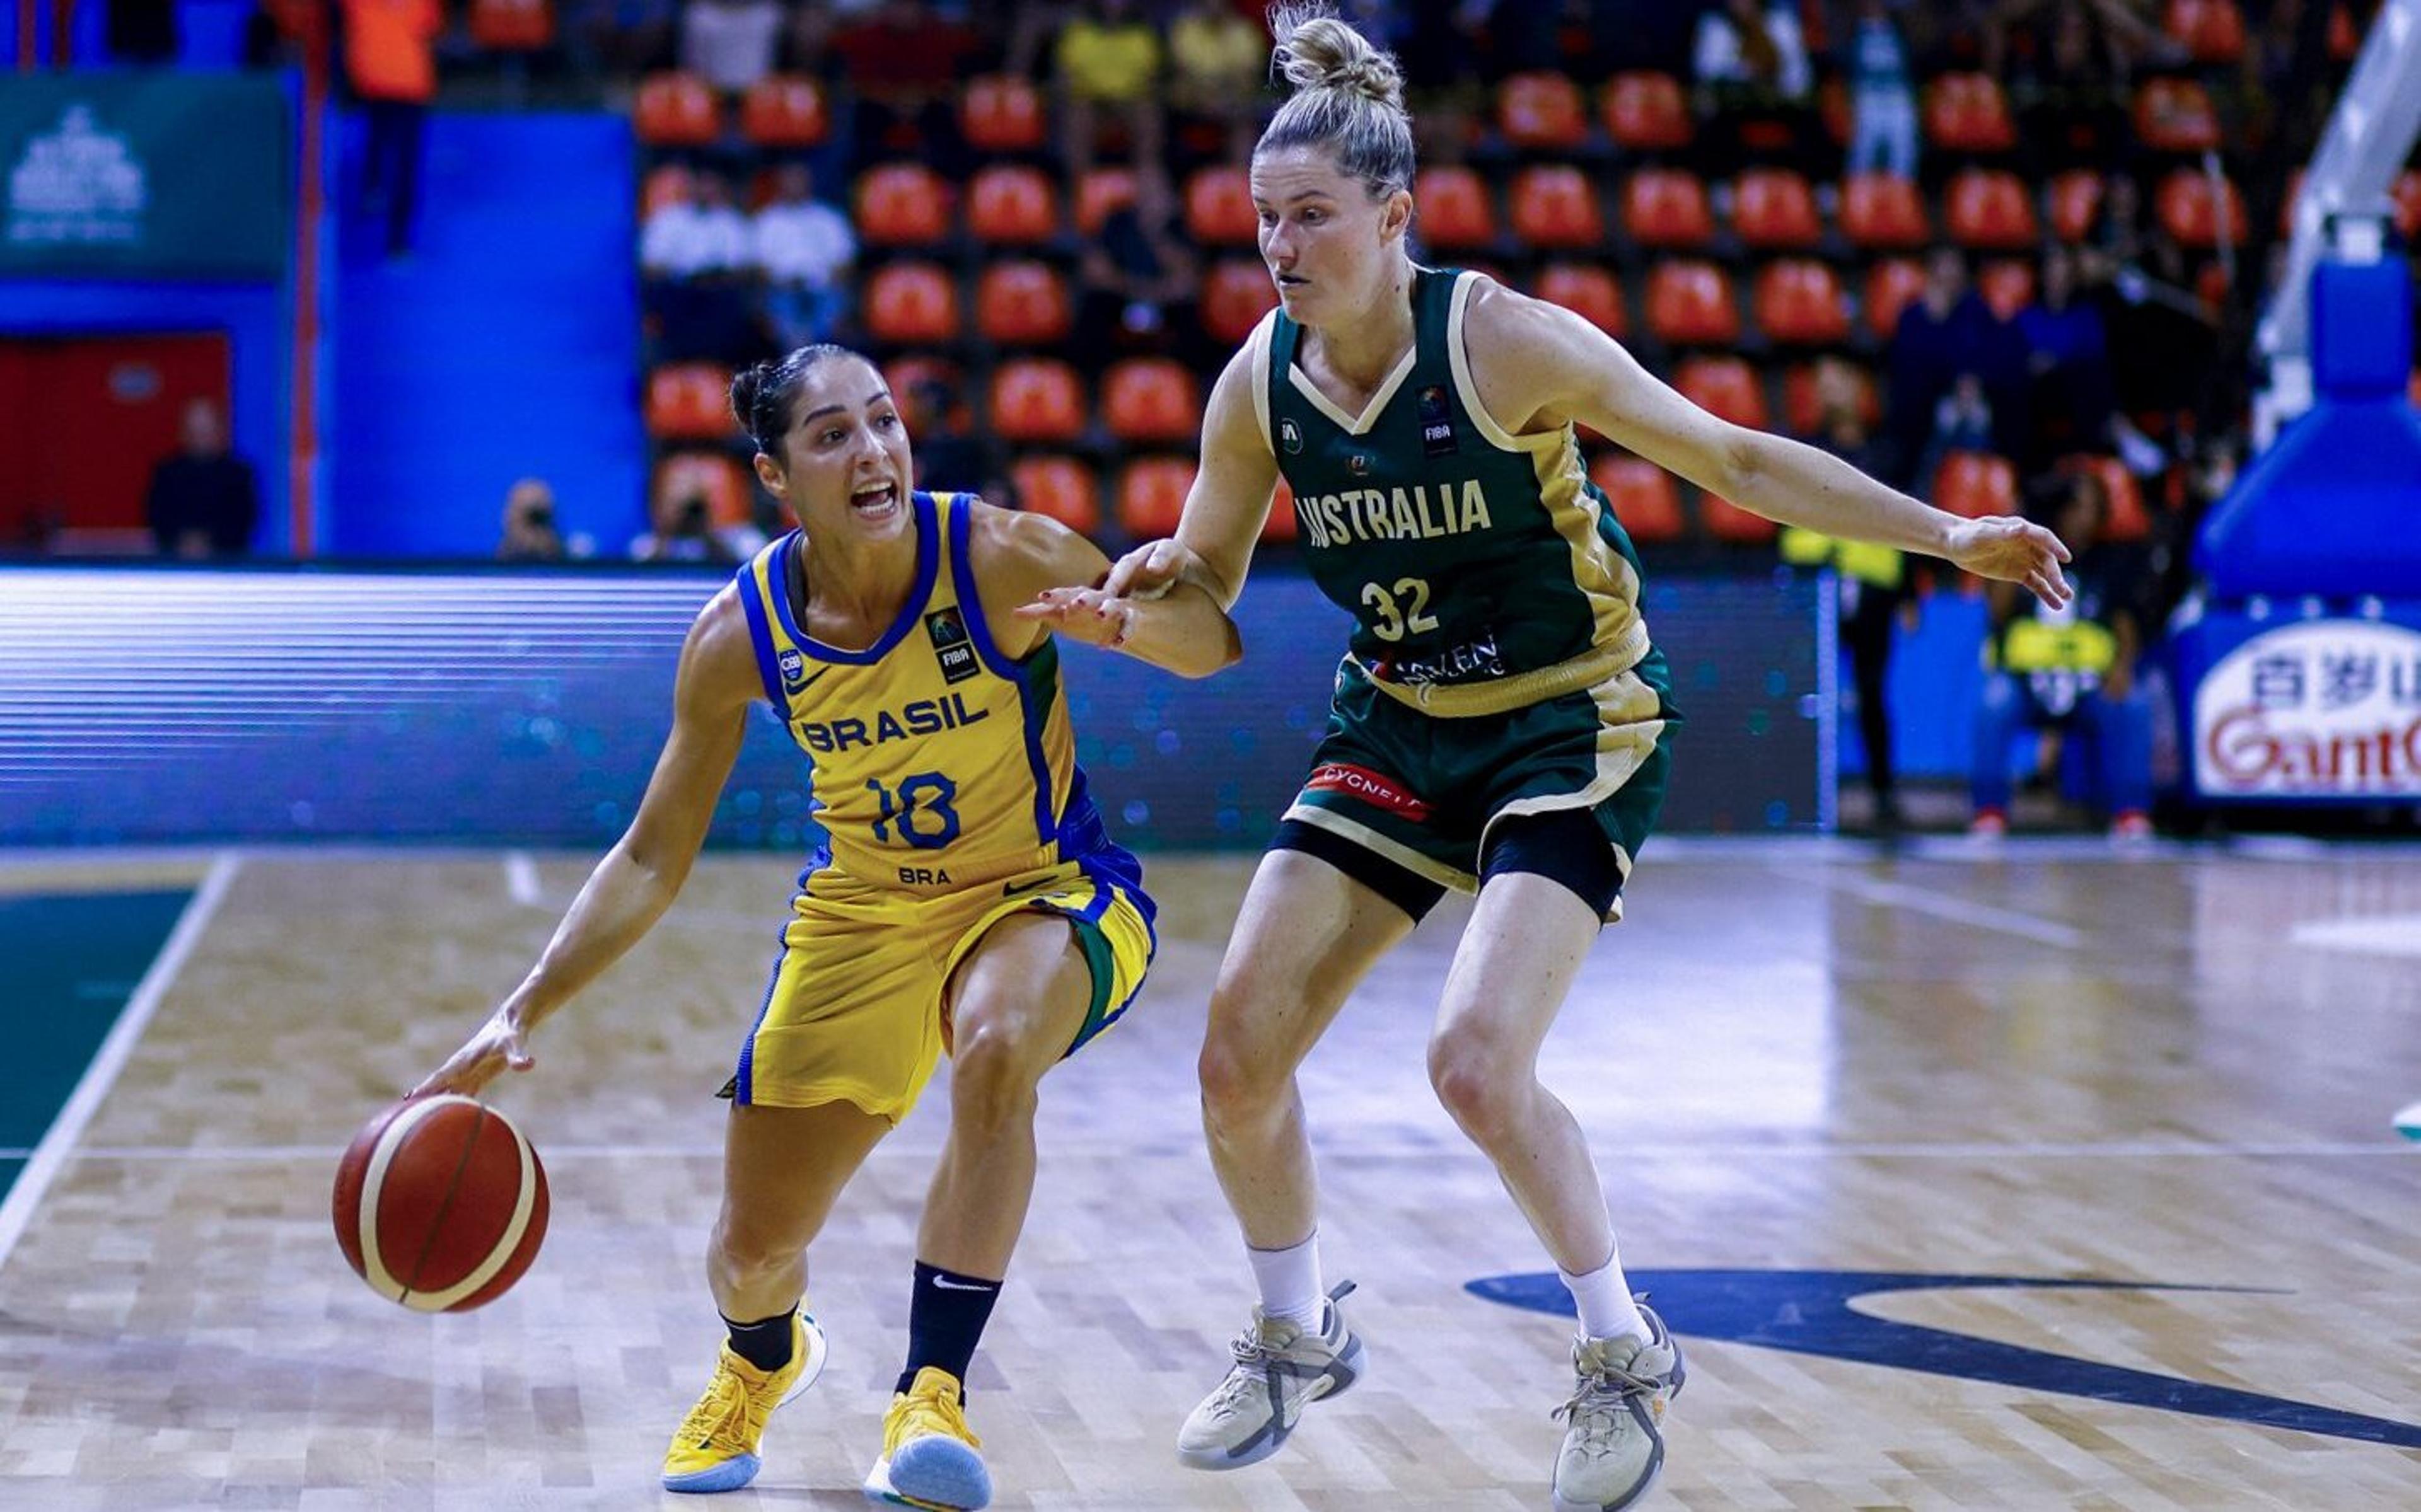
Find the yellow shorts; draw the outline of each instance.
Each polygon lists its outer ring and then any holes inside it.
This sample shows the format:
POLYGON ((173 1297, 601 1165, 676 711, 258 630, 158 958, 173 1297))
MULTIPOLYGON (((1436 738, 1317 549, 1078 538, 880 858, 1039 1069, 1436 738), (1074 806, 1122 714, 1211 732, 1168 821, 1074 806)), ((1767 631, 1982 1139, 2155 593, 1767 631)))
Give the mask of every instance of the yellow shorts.
POLYGON ((1154 910, 1131 856, 1114 851, 947 895, 924 898, 820 873, 796 898, 762 1008, 724 1093, 742 1104, 801 1108, 843 1100, 896 1124, 913 1109, 943 1052, 943 995, 953 972, 995 923, 1029 910, 1068 917, 1091 970, 1092 993, 1085 1022, 1068 1048, 1070 1054, 1123 1014, 1141 984, 1155 952, 1154 910))

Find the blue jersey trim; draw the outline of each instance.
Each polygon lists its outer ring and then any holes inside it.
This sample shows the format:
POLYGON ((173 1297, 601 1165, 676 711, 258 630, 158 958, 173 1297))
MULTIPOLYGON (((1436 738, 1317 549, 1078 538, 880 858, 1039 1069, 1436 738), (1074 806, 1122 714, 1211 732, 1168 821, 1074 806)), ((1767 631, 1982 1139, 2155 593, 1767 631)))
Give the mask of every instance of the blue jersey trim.
POLYGON ((917 534, 916 580, 897 618, 873 646, 859 651, 824 644, 809 636, 793 621, 787 598, 791 558, 802 545, 803 534, 794 530, 776 543, 773 575, 778 580, 771 596, 786 633, 811 657, 821 662, 864 665, 879 662, 921 620, 938 573, 940 549, 932 496, 921 490, 912 494, 913 518, 917 534))
POLYGON ((769 1012, 789 951, 787 920, 780 932, 781 945, 771 971, 763 1002, 743 1042, 735 1075, 734 1104, 740 1106, 753 1104, 753 1051, 756 1038, 769 1012))
POLYGON ((741 569, 739 580, 742 590, 739 596, 743 608, 759 676, 768 700, 776 713, 788 722, 789 714, 779 674, 777 654, 774 647, 753 562, 741 569))

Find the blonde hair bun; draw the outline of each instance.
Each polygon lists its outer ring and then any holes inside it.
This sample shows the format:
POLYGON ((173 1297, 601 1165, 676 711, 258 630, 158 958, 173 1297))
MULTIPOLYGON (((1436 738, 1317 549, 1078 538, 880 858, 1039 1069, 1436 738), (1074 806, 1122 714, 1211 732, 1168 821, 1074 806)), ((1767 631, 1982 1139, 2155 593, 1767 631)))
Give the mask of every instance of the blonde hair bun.
POLYGON ((1330 89, 1363 97, 1394 110, 1403 110, 1403 79, 1392 55, 1376 46, 1323 5, 1277 7, 1269 17, 1276 43, 1272 67, 1297 90, 1330 89))

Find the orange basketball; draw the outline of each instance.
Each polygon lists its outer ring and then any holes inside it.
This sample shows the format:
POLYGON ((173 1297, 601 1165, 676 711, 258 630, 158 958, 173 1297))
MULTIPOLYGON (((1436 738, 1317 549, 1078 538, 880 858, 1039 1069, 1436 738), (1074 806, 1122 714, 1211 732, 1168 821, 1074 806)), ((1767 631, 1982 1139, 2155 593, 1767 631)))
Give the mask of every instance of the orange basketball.
POLYGON ((469 1098, 448 1094, 406 1100, 380 1114, 351 1142, 336 1173, 333 1208, 336 1238, 352 1268, 381 1295, 420 1311, 467 1311, 496 1299, 516 1282, 533 1261, 548 1223, 548 1192, 544 1171, 531 1144, 501 1112, 469 1098))

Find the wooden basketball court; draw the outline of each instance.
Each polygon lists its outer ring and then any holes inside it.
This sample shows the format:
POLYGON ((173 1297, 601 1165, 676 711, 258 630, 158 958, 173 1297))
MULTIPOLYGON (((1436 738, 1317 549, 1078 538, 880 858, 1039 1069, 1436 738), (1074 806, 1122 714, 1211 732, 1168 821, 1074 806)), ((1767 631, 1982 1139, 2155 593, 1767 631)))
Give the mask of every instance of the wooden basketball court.
MULTIPOLYGON (((2297 841, 2115 856, 2097 842, 1976 853, 1962 844, 1896 854, 1844 844, 1659 843, 1550 1045, 1549 1078, 1590 1130, 1614 1203, 1627 1264, 1655 1291, 1692 1358, 1648 1505, 1692 1507, 2295 1508, 2421 1507, 2421 1151, 2389 1128, 2391 1114, 2421 1095, 2421 853, 2297 841), (2017 1286, 2014 1280, 2123 1283, 2103 1288, 2017 1286)), ((328 1185, 352 1130, 455 1046, 519 976, 590 858, 259 850, 241 855, 0 857, 0 898, 196 887, 195 898, 42 1147, 6 1152, 24 1164, 0 1218, 0 1507, 606 1507, 680 1503, 655 1488, 665 1437, 704 1381, 719 1326, 701 1279, 724 1108, 712 1095, 760 997, 793 867, 768 858, 708 857, 659 931, 586 997, 542 1031, 537 1068, 497 1095, 546 1159, 553 1226, 529 1276, 486 1310, 433 1319, 377 1298, 349 1271, 332 1238, 328 1185)), ((1465 912, 1457 902, 1366 986, 1304 1075, 1324 1182, 1330 1277, 1358 1282, 1373 1373, 1268 1464, 1219 1478, 1180 1468, 1171 1443, 1179 1420, 1217 1379, 1252 1298, 1237 1241, 1206 1161, 1192 1083, 1208 986, 1251 859, 1161 860, 1159 971, 1127 1022, 1045 1083, 1040 1185, 1027 1235, 971 1385, 971 1414, 1002 1489, 996 1506, 1251 1511, 1542 1508, 1567 1386, 1566 1325, 1465 1288, 1490 1279, 1553 1274, 1483 1162, 1429 1093, 1422 1050, 1439 980, 1465 912)), ((757 1487, 724 1505, 851 1508, 902 1349, 914 1218, 947 1109, 940 1084, 867 1168, 812 1255, 811 1304, 832 1332, 836 1359, 822 1384, 775 1418, 757 1487)), ((1493 1279, 1495 1294, 1554 1296, 1532 1281, 1493 1279)))

